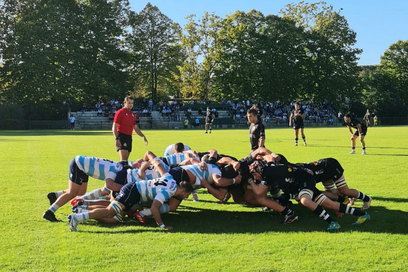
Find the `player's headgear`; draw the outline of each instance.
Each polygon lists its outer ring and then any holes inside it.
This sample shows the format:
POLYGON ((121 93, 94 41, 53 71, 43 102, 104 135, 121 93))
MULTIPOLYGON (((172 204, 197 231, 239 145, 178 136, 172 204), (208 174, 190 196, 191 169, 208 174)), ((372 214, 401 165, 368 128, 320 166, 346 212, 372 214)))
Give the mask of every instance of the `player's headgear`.
POLYGON ((260 161, 254 161, 253 163, 249 165, 249 170, 251 174, 255 172, 259 173, 260 174, 264 173, 263 172, 263 168, 264 166, 262 162, 260 161))

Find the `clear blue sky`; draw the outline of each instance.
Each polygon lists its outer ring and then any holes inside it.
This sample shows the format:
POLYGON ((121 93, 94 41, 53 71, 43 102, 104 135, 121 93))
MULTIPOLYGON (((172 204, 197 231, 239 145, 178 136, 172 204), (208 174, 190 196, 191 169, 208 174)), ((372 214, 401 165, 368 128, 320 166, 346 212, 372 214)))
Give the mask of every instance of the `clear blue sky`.
MULTIPOLYGON (((343 9, 341 13, 348 21, 350 28, 354 30, 357 34, 357 42, 356 47, 362 49, 363 53, 360 56, 359 65, 366 65, 379 64, 381 56, 390 45, 400 40, 408 40, 408 0, 325 0, 326 3, 333 6, 336 11, 343 9)), ((277 15, 280 9, 289 3, 297 3, 301 1, 269 0, 150 0, 151 4, 158 7, 162 13, 182 26, 186 23, 185 17, 191 14, 195 14, 199 19, 203 14, 205 10, 210 13, 214 12, 221 17, 234 13, 238 10, 248 12, 253 9, 261 11, 265 15, 272 14, 277 15)), ((134 0, 130 0, 132 10, 139 13, 149 1, 134 0)), ((318 1, 304 1, 309 3, 320 2, 318 1)))

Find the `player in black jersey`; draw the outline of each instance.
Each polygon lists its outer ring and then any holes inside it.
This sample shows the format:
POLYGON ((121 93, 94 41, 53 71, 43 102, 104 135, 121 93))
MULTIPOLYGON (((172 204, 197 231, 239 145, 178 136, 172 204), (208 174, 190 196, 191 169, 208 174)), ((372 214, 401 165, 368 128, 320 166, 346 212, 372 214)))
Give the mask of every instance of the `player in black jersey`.
POLYGON ((367 210, 370 206, 371 201, 371 197, 357 190, 349 188, 343 175, 344 171, 340 163, 336 159, 332 158, 325 158, 317 161, 306 163, 299 163, 295 165, 309 169, 313 172, 314 178, 316 182, 321 182, 325 190, 331 192, 336 195, 340 195, 345 196, 356 199, 360 199, 364 202, 361 210, 367 210))
POLYGON ((307 116, 306 115, 303 110, 298 103, 295 103, 295 104, 289 119, 289 126, 292 126, 292 122, 293 124, 293 125, 295 136, 295 146, 299 145, 298 144, 298 139, 299 129, 305 146, 307 145, 306 142, 304 131, 304 123, 303 119, 307 116))
POLYGON ((250 137, 251 151, 253 151, 260 147, 264 147, 265 141, 265 128, 263 124, 259 121, 257 116, 258 112, 256 109, 252 108, 247 112, 247 116, 249 123, 250 121, 249 133, 250 137))
POLYGON ((348 128, 348 129, 352 135, 351 138, 351 142, 352 150, 349 154, 355 154, 355 141, 358 136, 360 141, 361 142, 362 150, 362 155, 366 154, 365 146, 365 142, 364 140, 367 133, 367 126, 363 123, 354 118, 353 117, 352 119, 350 114, 346 114, 344 117, 344 121, 348 128), (353 134, 352 128, 356 129, 354 133, 353 134))
POLYGON ((209 128, 209 130, 210 135, 212 130, 212 125, 214 117, 214 116, 210 109, 209 108, 208 106, 207 109, 205 121, 205 135, 207 132, 209 128))
POLYGON ((260 185, 255 185, 251 183, 256 194, 259 187, 279 188, 286 194, 298 195, 299 201, 300 203, 328 222, 329 226, 328 230, 336 230, 340 228, 340 225, 331 218, 323 208, 324 207, 336 211, 354 215, 359 217, 353 225, 359 225, 370 219, 370 216, 366 213, 341 203, 331 201, 315 187, 315 181, 310 173, 306 169, 290 164, 273 164, 271 155, 263 156, 267 160, 266 162, 256 161, 250 165, 250 170, 255 180, 259 181, 260 185))

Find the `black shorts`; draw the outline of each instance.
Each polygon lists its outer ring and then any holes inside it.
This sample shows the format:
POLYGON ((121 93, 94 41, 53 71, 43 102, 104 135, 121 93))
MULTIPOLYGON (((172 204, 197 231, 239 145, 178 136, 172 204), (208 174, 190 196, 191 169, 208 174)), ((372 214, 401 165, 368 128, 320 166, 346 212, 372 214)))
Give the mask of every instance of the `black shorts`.
POLYGON ((118 172, 116 177, 114 181, 114 182, 118 184, 123 185, 127 184, 127 169, 124 169, 118 172))
POLYGON ((305 189, 313 192, 313 196, 312 199, 314 199, 321 194, 321 191, 316 188, 316 184, 314 179, 313 176, 309 175, 311 176, 304 179, 304 180, 298 183, 298 192, 299 192, 305 189))
POLYGON ((89 176, 80 169, 78 167, 75 161, 75 158, 71 160, 69 168, 69 180, 76 184, 81 185, 83 184, 81 183, 87 183, 89 178, 89 176))
POLYGON ((120 141, 121 145, 120 147, 117 147, 117 151, 122 150, 126 150, 130 153, 132 150, 132 136, 130 135, 128 135, 120 133, 119 132, 118 137, 120 141))
MULTIPOLYGON (((362 136, 366 136, 367 132, 367 127, 363 126, 365 127, 362 127, 362 133, 361 134, 362 136)), ((355 136, 359 136, 360 135, 358 131, 358 130, 357 128, 354 134, 355 136)))
POLYGON ((328 158, 326 166, 323 173, 316 176, 316 181, 320 182, 324 182, 330 180, 336 181, 337 180, 343 175, 344 171, 344 170, 340 164, 337 160, 332 158, 328 158))
POLYGON ((295 130, 298 129, 302 129, 304 128, 304 124, 303 120, 299 121, 295 121, 293 125, 293 127, 295 130))
POLYGON ((140 199, 140 194, 137 188, 137 183, 136 183, 130 182, 132 183, 128 183, 122 187, 119 193, 116 197, 115 200, 125 206, 125 211, 130 209, 135 204, 139 203, 140 199))
POLYGON ((179 167, 175 167, 169 170, 169 174, 171 174, 176 182, 178 184, 183 181, 186 181, 188 184, 190 181, 190 180, 187 172, 182 168, 178 166, 179 167))

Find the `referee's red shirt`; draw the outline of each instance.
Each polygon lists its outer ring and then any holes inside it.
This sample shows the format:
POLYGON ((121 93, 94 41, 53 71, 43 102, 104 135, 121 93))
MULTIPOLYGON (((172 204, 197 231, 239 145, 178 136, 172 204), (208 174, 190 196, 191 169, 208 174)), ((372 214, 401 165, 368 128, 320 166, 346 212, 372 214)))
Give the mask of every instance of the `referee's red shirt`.
POLYGON ((136 124, 135 116, 133 112, 124 108, 121 109, 116 112, 113 122, 118 124, 117 131, 120 133, 128 135, 132 135, 133 128, 136 124))

